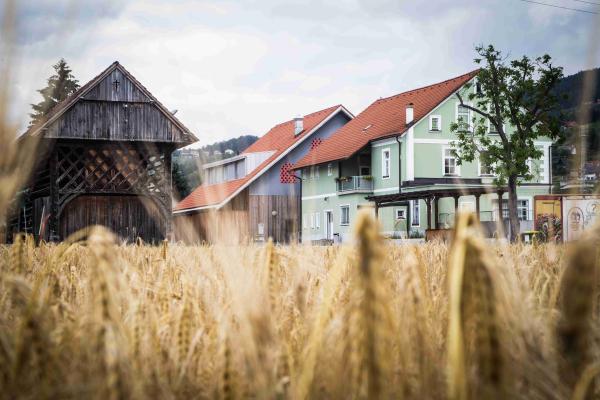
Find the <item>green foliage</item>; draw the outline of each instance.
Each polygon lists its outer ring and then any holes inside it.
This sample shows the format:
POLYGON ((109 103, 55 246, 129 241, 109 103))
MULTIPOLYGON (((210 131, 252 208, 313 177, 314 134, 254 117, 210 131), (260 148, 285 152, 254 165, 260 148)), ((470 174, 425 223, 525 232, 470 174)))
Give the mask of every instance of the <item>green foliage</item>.
POLYGON ((251 135, 245 135, 239 137, 206 145, 199 149, 186 149, 178 150, 173 153, 172 174, 175 195, 178 199, 182 199, 188 195, 202 183, 202 168, 203 164, 230 157, 224 154, 218 157, 213 154, 216 149, 222 153, 229 149, 233 150, 235 155, 239 154, 256 141, 258 137, 251 135))
POLYGON ((532 60, 526 56, 509 62, 490 44, 488 47, 478 46, 476 50, 479 56, 474 61, 482 66, 477 76, 477 90, 469 90, 468 100, 457 94, 461 104, 472 111, 473 117, 470 125, 453 123, 450 129, 457 134, 458 142, 454 148, 459 163, 474 161, 478 156, 482 164, 488 165, 494 174, 498 185, 505 185, 508 180, 516 183, 517 179, 532 179, 527 162, 532 159, 539 159, 543 154, 534 144, 535 140, 541 137, 556 139, 560 136, 559 96, 552 91, 563 76, 562 68, 554 66, 549 55, 545 55, 532 60), (488 121, 498 134, 489 136, 488 121), (505 130, 508 125, 514 127, 514 132, 510 133, 505 130))
POLYGON ((243 135, 236 138, 229 139, 224 141, 217 142, 213 144, 203 146, 201 150, 210 154, 203 162, 210 162, 215 161, 222 158, 227 158, 229 157, 223 153, 227 150, 233 150, 234 154, 236 155, 242 152, 256 141, 259 137, 252 135, 243 135), (212 155, 215 150, 219 151, 223 155, 219 157, 212 155))
POLYGON ((175 157, 173 157, 172 169, 172 173, 174 189, 174 194, 178 199, 182 199, 188 195, 197 187, 201 184, 201 177, 202 165, 199 159, 175 157))
POLYGON ((46 87, 37 91, 43 97, 42 101, 36 104, 31 104, 33 112, 29 114, 31 118, 30 125, 34 125, 41 120, 52 108, 65 99, 79 88, 78 80, 73 76, 72 71, 62 57, 53 67, 55 73, 48 78, 46 87))

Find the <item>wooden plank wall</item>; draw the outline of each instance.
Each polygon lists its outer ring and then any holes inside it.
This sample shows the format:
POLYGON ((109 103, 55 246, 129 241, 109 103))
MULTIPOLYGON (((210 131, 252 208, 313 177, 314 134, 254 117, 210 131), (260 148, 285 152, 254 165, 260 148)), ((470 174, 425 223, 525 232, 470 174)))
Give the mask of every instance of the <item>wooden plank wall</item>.
POLYGON ((237 196, 230 201, 226 206, 219 210, 208 210, 182 215, 174 215, 173 220, 173 231, 175 241, 181 241, 188 244, 207 243, 232 244, 239 244, 248 243, 251 239, 249 235, 248 216, 248 191, 244 190, 237 196))
POLYGON ((144 94, 131 80, 127 79, 123 73, 117 68, 95 86, 86 93, 85 98, 89 100, 110 101, 133 102, 149 102, 152 100, 144 94), (119 81, 118 88, 116 88, 114 82, 119 81))
POLYGON ((250 235, 256 240, 260 240, 258 225, 260 223, 264 224, 264 240, 271 236, 276 243, 285 243, 294 242, 298 240, 300 220, 300 196, 268 195, 251 195, 249 198, 249 211, 250 235), (273 211, 277 213, 273 217, 273 211))
POLYGON ((64 138, 98 140, 123 140, 173 142, 186 142, 184 135, 153 103, 98 102, 94 101, 79 100, 73 107, 48 127, 45 138, 64 138))
POLYGON ((205 243, 235 245, 248 243, 250 239, 248 233, 248 213, 244 210, 221 210, 217 211, 207 211, 195 213, 187 215, 177 215, 173 217, 173 229, 175 241, 180 241, 189 244, 200 244, 205 243))
POLYGON ((157 242, 165 238, 166 232, 166 223, 165 218, 154 202, 143 196, 123 195, 114 196, 106 195, 81 195, 70 201, 65 207, 59 219, 60 238, 63 240, 73 233, 90 225, 102 225, 107 227, 121 238, 133 242, 139 237, 148 243, 157 242))

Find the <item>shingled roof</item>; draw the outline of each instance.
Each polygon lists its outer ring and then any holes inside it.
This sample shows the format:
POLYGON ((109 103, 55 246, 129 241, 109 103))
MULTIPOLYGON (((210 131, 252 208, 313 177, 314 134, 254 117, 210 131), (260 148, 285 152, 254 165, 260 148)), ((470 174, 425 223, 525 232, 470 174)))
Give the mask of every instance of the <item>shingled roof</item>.
POLYGON ((294 169, 349 158, 372 141, 378 139, 394 135, 400 135, 407 131, 405 112, 407 104, 412 103, 414 108, 414 121, 419 121, 438 105, 454 93, 462 86, 476 76, 479 70, 475 70, 466 74, 438 83, 377 100, 370 105, 362 112, 337 131, 320 145, 311 151, 294 165, 294 169))
POLYGON ((124 76, 130 80, 142 93, 146 95, 157 108, 176 126, 182 131, 187 138, 187 143, 190 144, 198 141, 197 137, 159 101, 152 94, 147 88, 143 85, 122 65, 117 61, 115 61, 103 71, 69 96, 61 102, 57 104, 45 115, 43 119, 28 129, 22 136, 37 136, 43 133, 44 129, 66 112, 80 99, 84 98, 84 96, 106 77, 112 73, 115 69, 119 69, 124 76))
POLYGON ((352 118, 352 114, 341 105, 337 105, 303 116, 303 130, 299 135, 294 135, 294 120, 290 120, 275 126, 243 152, 243 154, 273 151, 271 155, 256 168, 243 178, 212 185, 201 185, 174 207, 174 213, 182 213, 207 208, 220 208, 287 154, 297 145, 307 138, 337 113, 343 112, 352 118))

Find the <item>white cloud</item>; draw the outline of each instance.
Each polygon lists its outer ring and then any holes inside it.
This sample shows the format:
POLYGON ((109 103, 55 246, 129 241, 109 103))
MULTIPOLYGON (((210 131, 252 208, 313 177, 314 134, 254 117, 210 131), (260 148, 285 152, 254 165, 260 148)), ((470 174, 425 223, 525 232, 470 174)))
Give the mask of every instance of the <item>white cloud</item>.
POLYGON ((179 109, 178 117, 200 137, 202 144, 244 134, 263 134, 276 123, 341 102, 357 114, 377 98, 449 78, 473 69, 474 45, 492 43, 514 56, 550 53, 571 72, 583 67, 587 51, 588 17, 583 15, 539 8, 514 0, 481 2, 440 0, 427 2, 406 2, 391 0, 348 0, 324 4, 315 0, 193 1, 189 0, 97 3, 95 7, 76 12, 65 12, 73 1, 61 0, 58 7, 51 7, 52 2, 43 0, 39 9, 30 1, 21 15, 25 22, 20 30, 19 55, 15 68, 17 74, 12 81, 14 96, 12 115, 22 126, 26 125, 30 102, 39 101, 34 90, 43 86, 51 65, 60 57, 66 57, 82 85, 115 60, 119 60, 170 109, 179 109), (78 16, 75 20, 64 20, 66 14, 78 16))

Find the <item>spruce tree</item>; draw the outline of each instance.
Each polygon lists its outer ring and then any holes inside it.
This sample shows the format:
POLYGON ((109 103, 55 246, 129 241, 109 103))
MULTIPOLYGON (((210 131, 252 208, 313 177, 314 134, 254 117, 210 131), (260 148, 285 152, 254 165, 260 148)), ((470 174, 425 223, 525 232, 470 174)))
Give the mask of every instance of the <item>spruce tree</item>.
POLYGON ((34 125, 38 122, 57 104, 65 99, 79 88, 79 81, 73 76, 72 71, 65 60, 62 58, 53 66, 55 73, 48 78, 46 87, 37 91, 44 97, 42 101, 36 104, 31 104, 33 111, 30 115, 31 118, 30 125, 34 125))

